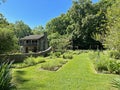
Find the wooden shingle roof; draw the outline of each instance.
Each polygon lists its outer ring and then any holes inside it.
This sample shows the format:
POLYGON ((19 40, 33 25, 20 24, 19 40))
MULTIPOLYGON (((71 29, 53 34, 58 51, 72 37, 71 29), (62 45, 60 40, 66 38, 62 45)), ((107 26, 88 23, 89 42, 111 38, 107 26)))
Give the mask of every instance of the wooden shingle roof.
POLYGON ((22 40, 37 40, 43 37, 45 35, 30 35, 28 36, 24 36, 26 37, 19 39, 22 40))

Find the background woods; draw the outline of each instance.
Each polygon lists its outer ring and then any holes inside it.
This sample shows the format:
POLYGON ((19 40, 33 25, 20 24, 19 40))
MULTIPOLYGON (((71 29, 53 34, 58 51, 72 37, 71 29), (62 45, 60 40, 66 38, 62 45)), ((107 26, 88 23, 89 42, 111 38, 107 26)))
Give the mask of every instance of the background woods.
POLYGON ((119 8, 118 10, 120 1, 116 0, 100 0, 100 1, 96 3, 92 3, 92 1, 90 0, 75 0, 77 1, 73 1, 72 7, 67 11, 67 13, 62 14, 59 16, 52 19, 47 23, 45 27, 44 27, 40 25, 32 29, 26 24, 22 21, 16 21, 16 23, 9 23, 6 19, 1 13, 0 16, 0 53, 5 53, 11 51, 15 51, 19 50, 18 40, 23 37, 28 35, 35 34, 40 34, 44 32, 47 32, 48 34, 49 43, 53 48, 53 50, 78 49, 98 49, 96 48, 102 49, 108 47, 106 48, 110 48, 118 50, 120 45, 119 44, 119 20, 119 8), (113 43, 111 43, 111 37, 114 37, 112 40, 113 43), (9 42, 9 46, 8 44, 9 42))

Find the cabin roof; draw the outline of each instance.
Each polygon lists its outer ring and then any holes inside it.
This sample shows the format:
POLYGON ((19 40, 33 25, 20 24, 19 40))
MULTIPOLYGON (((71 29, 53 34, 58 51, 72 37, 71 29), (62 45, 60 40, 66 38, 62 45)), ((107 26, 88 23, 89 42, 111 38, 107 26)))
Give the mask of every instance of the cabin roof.
POLYGON ((24 36, 26 37, 19 39, 22 40, 37 40, 43 37, 45 35, 30 35, 28 36, 24 36))

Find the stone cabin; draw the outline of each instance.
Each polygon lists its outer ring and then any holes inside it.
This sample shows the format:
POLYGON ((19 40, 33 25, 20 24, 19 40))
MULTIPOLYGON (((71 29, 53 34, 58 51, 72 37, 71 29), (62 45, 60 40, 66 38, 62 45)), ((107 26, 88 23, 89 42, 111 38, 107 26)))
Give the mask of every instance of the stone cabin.
POLYGON ((43 51, 47 49, 48 49, 48 43, 47 34, 45 31, 43 35, 33 35, 25 36, 25 37, 20 39, 21 52, 25 53, 34 52, 38 52, 43 51))

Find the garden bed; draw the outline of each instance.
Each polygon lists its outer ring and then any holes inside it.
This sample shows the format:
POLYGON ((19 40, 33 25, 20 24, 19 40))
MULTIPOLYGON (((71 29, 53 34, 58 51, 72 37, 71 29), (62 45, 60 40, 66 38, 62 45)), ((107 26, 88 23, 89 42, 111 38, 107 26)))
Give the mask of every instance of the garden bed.
POLYGON ((63 65, 67 63, 67 61, 65 60, 58 60, 54 61, 56 60, 53 60, 49 61, 45 63, 44 62, 41 66, 42 71, 43 70, 56 71, 60 69, 63 65))

